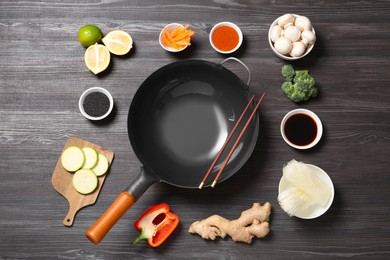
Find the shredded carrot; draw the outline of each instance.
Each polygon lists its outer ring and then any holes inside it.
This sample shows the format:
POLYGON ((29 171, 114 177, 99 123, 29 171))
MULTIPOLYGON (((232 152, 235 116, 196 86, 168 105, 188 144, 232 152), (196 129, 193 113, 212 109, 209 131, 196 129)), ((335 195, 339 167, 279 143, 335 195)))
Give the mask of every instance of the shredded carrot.
POLYGON ((167 40, 171 43, 173 43, 173 39, 171 35, 166 28, 165 30, 164 28, 163 35, 166 39, 167 40))
POLYGON ((174 37, 175 41, 180 41, 191 36, 188 35, 188 33, 183 33, 174 37))
POLYGON ((182 46, 187 46, 191 45, 191 43, 186 41, 179 41, 181 42, 176 42, 177 45, 182 46))
POLYGON ((174 45, 165 38, 163 36, 162 40, 162 43, 167 46, 170 47, 175 48, 175 45, 174 45))
POLYGON ((177 48, 179 47, 175 44, 175 42, 172 37, 168 30, 166 29, 164 29, 163 32, 163 36, 162 40, 164 44, 168 46, 176 49, 177 48))
POLYGON ((183 27, 179 26, 176 26, 178 27, 174 27, 176 28, 172 31, 171 36, 174 37, 181 33, 182 33, 183 30, 184 32, 183 27))
POLYGON ((191 42, 191 36, 192 38, 195 34, 193 31, 188 29, 189 27, 189 23, 184 26, 180 25, 176 27, 170 32, 166 29, 164 29, 162 34, 162 38, 161 40, 163 44, 169 47, 171 47, 175 49, 180 49, 186 46, 187 46, 191 45, 190 40, 191 42))

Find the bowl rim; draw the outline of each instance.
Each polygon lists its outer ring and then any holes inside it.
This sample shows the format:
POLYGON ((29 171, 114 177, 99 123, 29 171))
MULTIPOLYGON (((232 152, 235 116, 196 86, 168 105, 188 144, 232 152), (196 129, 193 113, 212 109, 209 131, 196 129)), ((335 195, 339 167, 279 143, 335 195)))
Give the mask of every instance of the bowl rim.
POLYGON ((304 150, 309 149, 315 146, 321 140, 323 133, 323 126, 321 121, 319 117, 312 111, 307 109, 299 108, 290 111, 286 113, 281 122, 280 126, 280 130, 282 137, 286 143, 292 147, 297 149, 304 150), (303 146, 296 145, 289 141, 285 134, 284 128, 286 121, 292 116, 296 114, 305 114, 309 116, 316 122, 317 128, 317 133, 316 137, 310 144, 303 146))
POLYGON ((86 118, 94 121, 101 120, 107 117, 111 112, 113 108, 114 102, 113 98, 109 91, 104 88, 100 87, 91 87, 83 92, 80 97, 79 100, 79 109, 82 115, 86 118), (85 112, 83 105, 85 98, 88 95, 96 92, 102 93, 104 94, 108 97, 109 101, 109 108, 105 114, 101 116, 97 117, 91 116, 85 112))
POLYGON ((242 44, 243 40, 243 34, 240 28, 234 23, 226 21, 222 21, 224 22, 220 22, 214 25, 210 31, 209 36, 209 40, 210 44, 214 50, 222 54, 229 54, 234 52, 239 49, 242 44), (232 28, 237 32, 239 37, 239 41, 235 48, 231 49, 233 50, 225 51, 219 50, 214 44, 212 40, 212 36, 215 30, 222 26, 228 26, 232 28))
MULTIPOLYGON (((321 216, 327 212, 333 203, 335 194, 335 191, 333 182, 329 175, 321 168, 315 165, 311 164, 305 164, 308 166, 317 174, 320 174, 321 178, 327 183, 331 190, 331 195, 326 206, 317 208, 316 212, 312 214, 300 214, 299 212, 292 216, 303 219, 313 219, 321 216)), ((282 188, 289 185, 285 183, 288 181, 282 176, 279 182, 278 189, 278 194, 282 193, 282 188)))
POLYGON ((184 46, 184 47, 180 49, 176 49, 165 45, 162 41, 162 36, 164 29, 166 29, 170 32, 177 26, 185 27, 183 26, 185 25, 178 23, 170 23, 165 26, 164 27, 160 32, 159 37, 159 43, 162 48, 169 52, 176 53, 176 52, 180 52, 186 49, 189 46, 184 46))
MULTIPOLYGON (((315 43, 306 48, 305 52, 302 56, 296 57, 287 56, 279 53, 280 52, 277 52, 271 39, 270 33, 273 26, 277 24, 277 21, 284 15, 282 15, 277 18, 277 20, 276 18, 270 26, 268 32, 268 41, 272 51, 280 58, 286 60, 291 60, 289 61, 301 59, 302 58, 309 54, 313 48, 315 44, 315 43)), ((303 16, 304 15, 292 14, 295 17, 303 16)), ((314 28, 312 25, 312 31, 316 36, 316 33, 314 28)))

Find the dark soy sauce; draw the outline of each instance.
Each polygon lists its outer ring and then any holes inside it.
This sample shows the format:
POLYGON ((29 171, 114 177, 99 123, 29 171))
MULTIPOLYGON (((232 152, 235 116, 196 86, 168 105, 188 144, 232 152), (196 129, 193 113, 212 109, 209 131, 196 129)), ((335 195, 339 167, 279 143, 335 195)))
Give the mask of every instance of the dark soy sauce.
POLYGON ((103 93, 99 92, 94 92, 92 93, 87 95, 84 100, 83 107, 86 113, 91 116, 95 117, 99 117, 104 115, 108 110, 110 106, 109 98, 103 93))
POLYGON ((304 114, 293 114, 286 122, 284 128, 285 134, 288 140, 292 143, 299 146, 304 146, 308 145, 314 141, 317 135, 317 125, 313 118, 308 115, 304 114))

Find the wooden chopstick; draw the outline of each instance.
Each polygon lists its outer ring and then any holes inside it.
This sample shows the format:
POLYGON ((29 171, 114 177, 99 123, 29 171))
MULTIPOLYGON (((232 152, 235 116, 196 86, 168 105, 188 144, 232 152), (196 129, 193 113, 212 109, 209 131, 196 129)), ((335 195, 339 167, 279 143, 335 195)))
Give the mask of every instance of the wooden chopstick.
POLYGON ((250 106, 255 97, 254 95, 253 95, 245 108, 242 112, 240 116, 226 140, 219 152, 212 163, 205 175, 199 186, 199 189, 202 189, 209 175, 213 169, 215 165, 219 159, 227 145, 234 133, 240 123, 246 112, 250 106))
POLYGON ((250 116, 247 121, 245 125, 229 153, 222 166, 215 178, 211 186, 212 187, 214 188, 220 176, 225 168, 231 157, 236 148, 245 132, 252 119, 255 114, 265 95, 265 93, 263 93, 256 105, 250 116))

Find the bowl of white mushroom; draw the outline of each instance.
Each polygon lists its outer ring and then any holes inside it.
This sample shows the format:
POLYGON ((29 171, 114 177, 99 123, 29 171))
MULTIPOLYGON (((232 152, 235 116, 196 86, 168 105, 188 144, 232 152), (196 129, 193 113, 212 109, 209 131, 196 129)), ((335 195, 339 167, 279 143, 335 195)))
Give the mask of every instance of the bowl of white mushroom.
POLYGON ((305 16, 294 14, 285 14, 278 18, 271 24, 268 35, 269 43, 273 52, 279 57, 286 60, 294 60, 299 59, 305 56, 313 49, 316 38, 315 31, 309 19, 305 16))

